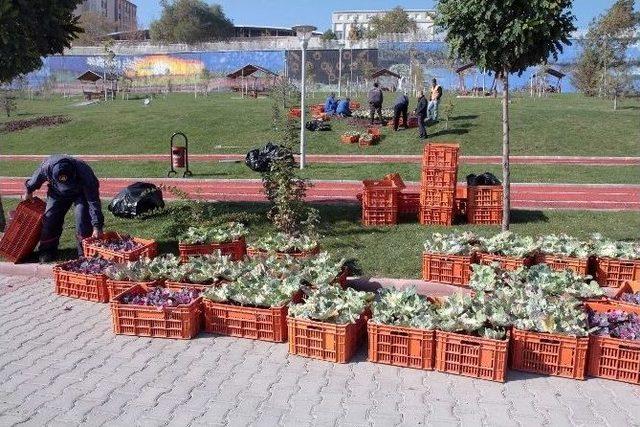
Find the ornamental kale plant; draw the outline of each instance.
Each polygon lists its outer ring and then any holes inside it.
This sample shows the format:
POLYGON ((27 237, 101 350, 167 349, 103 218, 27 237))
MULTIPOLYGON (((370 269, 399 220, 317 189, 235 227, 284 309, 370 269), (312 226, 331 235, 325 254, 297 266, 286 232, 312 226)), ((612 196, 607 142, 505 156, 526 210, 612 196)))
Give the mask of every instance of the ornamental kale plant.
POLYGON ((470 279, 469 287, 478 292, 490 292, 495 291, 506 285, 506 281, 510 278, 509 273, 494 265, 471 264, 472 272, 470 279))
POLYGON ((373 293, 357 291, 351 288, 343 289, 339 287, 336 286, 332 287, 324 287, 311 292, 303 303, 289 306, 289 316, 298 318, 309 319, 322 322, 340 324, 348 324, 355 323, 360 317, 370 303, 375 297, 373 293))
POLYGON ((372 320, 377 323, 387 325, 394 325, 431 330, 436 329, 437 325, 436 307, 425 297, 418 295, 415 288, 411 287, 403 290, 384 288, 379 291, 379 299, 372 304, 373 315, 372 320))
POLYGON ((318 242, 316 238, 306 235, 295 236, 283 233, 276 233, 278 234, 262 237, 250 246, 255 249, 268 252, 291 253, 315 250, 318 246, 318 242))
POLYGON ((97 257, 92 257, 88 258, 82 257, 77 259, 64 263, 59 266, 62 270, 77 273, 91 275, 102 275, 106 269, 111 267, 115 264, 111 261, 97 257))
POLYGON ((120 302, 124 304, 150 306, 161 308, 166 307, 176 307, 180 305, 188 305, 200 296, 199 291, 192 289, 185 289, 178 291, 173 291, 160 287, 156 287, 146 293, 130 293, 126 294, 122 297, 120 302))
POLYGON ((455 255, 467 255, 481 250, 481 242, 476 234, 469 232, 464 232, 462 233, 452 233, 450 234, 434 233, 432 235, 424 244, 425 251, 429 253, 433 253, 455 255))
POLYGON ((491 254, 521 258, 532 255, 537 249, 536 243, 532 237, 528 236, 521 236, 507 231, 495 235, 489 238, 479 238, 484 251, 491 254))
POLYGON ((527 289, 539 289, 544 295, 555 296, 566 294, 581 298, 590 298, 603 296, 604 292, 597 282, 590 280, 592 276, 581 276, 571 270, 558 271, 552 270, 547 264, 540 264, 526 268, 522 268, 516 271, 511 274, 510 283, 510 287, 523 287, 527 289))
POLYGON ((114 265, 105 270, 105 274, 112 280, 124 281, 145 282, 168 279, 176 280, 176 272, 181 272, 180 262, 179 258, 172 254, 165 254, 154 259, 144 258, 136 261, 119 264, 114 265))
POLYGON ((603 336, 610 336, 614 338, 629 340, 640 340, 640 318, 637 314, 625 312, 621 310, 616 310, 606 313, 601 313, 589 311, 589 324, 594 330, 592 333, 603 336))
POLYGON ((222 256, 219 251, 215 254, 189 258, 188 262, 180 266, 181 272, 181 277, 180 281, 197 284, 212 284, 222 280, 227 281, 233 281, 252 268, 249 261, 237 262, 233 262, 229 256, 222 256))
POLYGON ((602 236, 598 234, 594 234, 592 237, 595 254, 600 257, 605 257, 631 260, 640 259, 640 242, 630 242, 614 241, 602 238, 602 236))
POLYGON ((190 227, 180 238, 180 243, 194 245, 219 243, 228 243, 239 240, 242 237, 246 236, 249 233, 243 223, 232 222, 215 227, 190 227))
POLYGON ((303 267, 303 271, 302 275, 304 284, 315 287, 319 287, 333 285, 336 279, 342 272, 345 267, 346 259, 341 259, 336 262, 328 252, 322 252, 316 256, 300 260, 299 262, 303 267))
POLYGON ((508 308, 501 305, 498 301, 483 293, 470 296, 459 293, 455 293, 444 300, 437 310, 439 330, 466 334, 493 339, 502 340, 506 339, 507 327, 511 325, 507 312, 508 308))
POLYGON ((640 292, 636 292, 634 293, 626 293, 622 294, 619 300, 633 304, 640 305, 640 292))
POLYGON ((589 243, 564 234, 552 234, 550 235, 542 236, 538 239, 537 244, 541 252, 545 254, 580 258, 587 258, 592 255, 593 249, 589 243))

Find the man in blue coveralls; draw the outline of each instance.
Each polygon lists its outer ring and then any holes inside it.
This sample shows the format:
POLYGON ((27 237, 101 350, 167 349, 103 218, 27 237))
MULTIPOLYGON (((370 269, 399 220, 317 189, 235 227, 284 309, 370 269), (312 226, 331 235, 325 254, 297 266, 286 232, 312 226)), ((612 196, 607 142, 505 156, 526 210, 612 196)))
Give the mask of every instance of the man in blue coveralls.
POLYGON ((335 97, 335 93, 331 93, 329 97, 326 100, 324 107, 324 111, 327 115, 331 116, 335 114, 336 113, 336 109, 338 102, 335 97))
POLYGON ((25 200, 32 199, 33 192, 37 191, 46 181, 48 184, 47 201, 39 247, 40 261, 44 263, 54 261, 57 257, 57 252, 66 214, 73 204, 75 208, 75 221, 79 255, 82 256, 82 239, 89 237, 101 237, 104 223, 99 192, 99 182, 90 166, 82 161, 66 155, 53 155, 46 159, 34 173, 32 177, 25 182, 26 188, 25 200))
POLYGON ((338 101, 337 107, 336 110, 336 115, 340 117, 351 117, 352 113, 350 109, 350 98, 347 98, 343 100, 342 99, 338 101))

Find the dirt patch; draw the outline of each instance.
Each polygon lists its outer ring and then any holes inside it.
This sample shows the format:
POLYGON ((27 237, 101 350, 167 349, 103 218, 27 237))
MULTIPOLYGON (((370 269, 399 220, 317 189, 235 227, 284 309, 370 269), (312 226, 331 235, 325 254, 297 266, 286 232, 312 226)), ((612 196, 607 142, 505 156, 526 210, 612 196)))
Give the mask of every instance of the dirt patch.
POLYGON ((8 122, 1 128, 0 131, 7 133, 20 131, 34 127, 50 127, 60 125, 71 121, 70 117, 59 115, 54 116, 43 116, 30 119, 16 120, 8 122))

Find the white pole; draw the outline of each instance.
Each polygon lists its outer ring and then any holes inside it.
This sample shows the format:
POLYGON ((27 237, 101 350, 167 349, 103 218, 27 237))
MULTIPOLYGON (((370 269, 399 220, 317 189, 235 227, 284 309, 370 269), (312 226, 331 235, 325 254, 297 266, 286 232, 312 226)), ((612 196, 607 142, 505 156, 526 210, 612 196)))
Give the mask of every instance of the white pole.
POLYGON ((300 169, 304 169, 305 165, 305 89, 306 67, 306 54, 307 42, 302 40, 301 44, 302 54, 301 59, 302 63, 301 68, 301 117, 300 140, 300 169))
POLYGON ((338 97, 341 98, 341 90, 342 84, 341 86, 342 70, 342 48, 340 45, 339 50, 339 72, 338 91, 338 97))

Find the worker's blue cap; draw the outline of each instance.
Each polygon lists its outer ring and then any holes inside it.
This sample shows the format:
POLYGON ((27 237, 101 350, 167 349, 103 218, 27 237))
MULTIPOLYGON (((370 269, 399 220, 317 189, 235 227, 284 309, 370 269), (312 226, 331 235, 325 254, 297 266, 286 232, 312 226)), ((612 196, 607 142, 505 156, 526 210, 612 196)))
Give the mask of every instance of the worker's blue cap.
POLYGON ((73 163, 67 159, 63 159, 58 162, 53 166, 52 171, 52 175, 54 180, 59 184, 65 185, 69 185, 75 180, 76 176, 76 169, 73 163))

